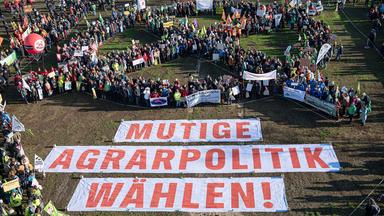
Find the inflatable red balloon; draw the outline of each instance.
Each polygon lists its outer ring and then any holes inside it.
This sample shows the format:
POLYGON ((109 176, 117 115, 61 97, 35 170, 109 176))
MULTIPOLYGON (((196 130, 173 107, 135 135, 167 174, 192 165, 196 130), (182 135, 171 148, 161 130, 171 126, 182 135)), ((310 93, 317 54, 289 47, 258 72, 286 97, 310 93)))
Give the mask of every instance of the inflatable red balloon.
POLYGON ((34 55, 43 53, 45 48, 45 39, 40 35, 35 33, 31 33, 25 38, 24 45, 25 48, 28 53, 34 55))

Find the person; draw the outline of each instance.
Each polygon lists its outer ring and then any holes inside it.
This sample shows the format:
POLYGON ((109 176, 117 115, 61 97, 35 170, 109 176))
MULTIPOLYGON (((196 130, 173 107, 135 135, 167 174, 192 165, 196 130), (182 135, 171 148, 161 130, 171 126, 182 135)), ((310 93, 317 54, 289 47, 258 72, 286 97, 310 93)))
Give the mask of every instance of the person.
POLYGON ((22 195, 19 193, 13 192, 10 198, 10 205, 15 211, 17 215, 23 215, 24 211, 23 213, 22 202, 22 195))
POLYGON ((361 100, 362 107, 360 111, 360 115, 361 125, 364 126, 366 126, 365 125, 367 118, 369 112, 371 112, 371 101, 368 95, 364 92, 362 97, 361 100))
POLYGON ((352 120, 356 112, 356 106, 352 101, 351 103, 347 111, 347 112, 349 119, 349 124, 353 123, 352 122, 352 120))
POLYGON ((366 210, 365 215, 366 216, 378 216, 380 212, 380 208, 374 200, 375 199, 369 198, 365 209, 366 210))
POLYGON ((374 28, 372 28, 368 36, 367 45, 368 46, 365 46, 366 49, 374 47, 375 45, 377 34, 376 29, 374 28))
POLYGON ((339 61, 341 58, 341 56, 344 52, 344 48, 342 44, 338 45, 336 56, 336 61, 339 61))
POLYGON ((179 90, 180 89, 177 89, 174 95, 174 98, 176 103, 176 107, 180 107, 181 94, 179 90))

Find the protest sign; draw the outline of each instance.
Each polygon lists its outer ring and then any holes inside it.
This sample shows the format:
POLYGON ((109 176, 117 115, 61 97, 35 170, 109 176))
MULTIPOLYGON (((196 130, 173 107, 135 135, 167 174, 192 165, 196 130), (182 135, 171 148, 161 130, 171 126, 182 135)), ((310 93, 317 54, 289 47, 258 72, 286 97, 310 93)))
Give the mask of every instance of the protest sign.
POLYGON ((3 183, 2 186, 4 192, 7 192, 20 187, 19 179, 14 179, 14 180, 3 183))
POLYGON ((143 64, 144 63, 144 59, 142 58, 138 58, 140 59, 133 60, 132 64, 134 65, 132 66, 140 65, 138 64, 143 64))
POLYGON ((264 16, 266 12, 265 8, 261 9, 260 7, 258 10, 257 8, 257 16, 261 17, 265 17, 264 16))
POLYGON ((67 207, 68 211, 147 211, 156 212, 163 211, 202 212, 279 212, 288 211, 288 206, 285 193, 284 182, 282 177, 250 177, 248 178, 85 178, 81 179, 67 207))
POLYGON ((70 216, 66 214, 57 210, 55 206, 53 205, 52 201, 49 201, 45 206, 43 210, 50 216, 70 216))
POLYGON ((146 8, 146 4, 145 0, 137 0, 137 8, 138 10, 142 10, 146 8))
POLYGON ((230 142, 234 141, 241 142, 260 141, 262 138, 260 123, 260 119, 221 119, 199 120, 163 120, 131 121, 122 121, 114 137, 114 142, 230 142))
POLYGON ((82 57, 83 55, 83 51, 81 50, 75 50, 74 52, 74 56, 77 57, 82 57))
POLYGON ((276 79, 276 70, 270 72, 261 74, 252 73, 247 71, 244 71, 243 75, 243 79, 246 80, 267 80, 276 79))
MULTIPOLYGON (((305 172, 335 172, 340 171, 340 165, 335 152, 331 144, 295 144, 289 145, 284 144, 280 145, 214 145, 208 146, 204 145, 194 146, 58 146, 54 147, 47 157, 44 162, 44 171, 55 173, 254 173, 305 172)), ((248 136, 251 134, 243 134, 248 136)))
POLYGON ((332 46, 329 44, 327 43, 323 45, 320 50, 317 58, 316 65, 322 60, 331 48, 332 46))
POLYGON ((212 10, 213 6, 213 0, 196 0, 196 7, 198 11, 201 10, 212 10))
POLYGON ((172 27, 174 25, 173 21, 171 21, 163 23, 163 27, 166 28, 172 27))
POLYGON ((168 98, 166 97, 161 97, 157 98, 150 98, 150 106, 153 107, 167 106, 168 104, 168 98))
POLYGON ((251 92, 253 87, 253 84, 252 83, 248 83, 246 87, 246 91, 249 92, 251 92))
POLYGON ((236 87, 232 87, 232 92, 235 97, 237 95, 241 93, 240 92, 239 86, 234 86, 236 87))
POLYGON ((219 60, 220 58, 218 53, 214 53, 213 55, 212 53, 212 60, 215 61, 219 60))
POLYGON ((66 81, 64 85, 64 89, 67 91, 72 90, 72 82, 70 81, 66 81))
POLYGON ((89 46, 82 46, 81 51, 85 52, 89 50, 89 46))
POLYGON ((304 100, 306 93, 305 91, 297 90, 299 89, 290 88, 285 86, 283 89, 284 93, 284 97, 293 99, 299 101, 304 102, 304 100))
POLYGON ((34 166, 35 170, 37 170, 39 172, 43 172, 44 170, 44 162, 42 158, 35 154, 34 159, 34 166))
POLYGON ((197 105, 201 103, 221 103, 221 95, 220 90, 206 90, 202 91, 199 91, 196 93, 186 96, 185 99, 188 107, 192 107, 197 105))

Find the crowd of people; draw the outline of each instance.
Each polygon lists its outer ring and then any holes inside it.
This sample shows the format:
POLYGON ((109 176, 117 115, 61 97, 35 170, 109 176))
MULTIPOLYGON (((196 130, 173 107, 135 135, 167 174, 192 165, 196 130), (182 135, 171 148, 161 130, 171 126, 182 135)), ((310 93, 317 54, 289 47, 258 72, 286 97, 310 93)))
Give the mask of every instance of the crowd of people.
POLYGON ((36 179, 34 168, 29 159, 24 152, 21 140, 21 133, 13 131, 11 115, 3 110, 0 111, 1 119, 1 128, 3 139, 3 145, 0 149, 1 162, 0 165, 0 174, 2 190, 0 192, 0 215, 13 215, 36 216, 41 215, 44 207, 43 199, 41 191, 42 187, 36 179), (7 182, 16 181, 20 185, 6 190, 7 182))
MULTIPOLYGON (((77 33, 62 46, 56 45, 59 66, 39 71, 32 71, 27 75, 16 74, 15 83, 25 102, 37 101, 49 96, 74 90, 90 92, 96 98, 102 98, 125 103, 148 106, 148 98, 167 97, 170 106, 182 106, 174 99, 181 95, 181 101, 186 96, 200 90, 211 89, 222 89, 222 98, 227 103, 243 98, 252 98, 280 93, 286 80, 306 80, 305 85, 302 81, 297 87, 329 103, 337 104, 335 97, 330 96, 330 86, 319 88, 324 83, 332 83, 322 76, 314 77, 315 72, 323 67, 335 56, 335 60, 340 60, 343 53, 343 46, 337 42, 328 25, 307 15, 305 7, 292 8, 287 4, 272 3, 267 5, 262 5, 258 2, 242 2, 236 5, 231 1, 214 1, 214 7, 223 7, 222 22, 200 27, 196 19, 191 22, 188 17, 198 14, 194 1, 189 1, 137 11, 133 5, 126 6, 120 10, 112 6, 111 16, 103 18, 100 14, 98 19, 90 22, 86 20, 87 30, 77 33), (198 79, 191 76, 186 84, 178 80, 170 81, 153 78, 131 77, 128 73, 190 55, 211 60, 213 55, 218 55, 219 59, 228 69, 233 76, 231 79, 215 78, 198 79), (268 56, 264 53, 253 49, 245 49, 240 46, 241 37, 247 37, 251 34, 268 33, 273 30, 277 32, 286 27, 296 31, 299 36, 298 43, 292 45, 292 49, 285 54, 285 59, 268 56), (98 50, 105 41, 138 25, 147 25, 148 31, 158 35, 162 39, 152 43, 143 44, 133 41, 132 46, 123 51, 115 51, 105 54, 99 54, 98 50), (273 71, 278 70, 277 80, 268 81, 247 81, 242 79, 242 73, 246 71, 258 74, 273 71), (315 64, 318 52, 324 43, 332 44, 332 48, 319 64, 315 64), (240 93, 233 96, 232 87, 239 87, 240 93), (246 90, 247 83, 253 83, 252 91, 246 90), (275 22, 276 16, 282 15, 280 22, 275 22)), ((76 21, 73 25, 69 22, 63 21, 73 27, 79 19, 90 13, 96 14, 95 4, 91 1, 84 1, 76 5, 64 5, 72 15, 71 19, 76 21)), ((51 16, 61 14, 46 1, 51 16)), ((34 18, 44 20, 40 14, 35 12, 34 18)), ((64 28, 57 31, 65 37, 64 28)), ((34 21, 28 24, 41 26, 34 21)), ((99 2, 99 7, 103 9, 103 4, 99 2)), ((55 37, 48 39, 55 42, 55 37)), ((67 20, 63 16, 60 20, 67 20)))

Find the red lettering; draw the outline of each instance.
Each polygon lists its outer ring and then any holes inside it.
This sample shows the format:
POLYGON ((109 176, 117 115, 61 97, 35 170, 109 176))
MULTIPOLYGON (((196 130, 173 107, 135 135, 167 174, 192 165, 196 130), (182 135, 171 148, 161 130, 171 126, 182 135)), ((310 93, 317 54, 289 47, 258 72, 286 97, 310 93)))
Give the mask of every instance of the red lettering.
POLYGON ((134 204, 135 206, 135 208, 143 208, 144 202, 144 184, 142 183, 133 183, 131 187, 127 193, 124 199, 120 205, 120 208, 125 208, 130 204, 134 204))
POLYGON ((230 138, 231 138, 230 130, 229 129, 220 131, 220 128, 221 126, 225 128, 230 128, 230 124, 226 122, 218 122, 213 125, 213 137, 217 139, 230 138), (223 133, 220 133, 221 132, 223 133))
POLYGON ((240 153, 239 149, 233 149, 232 152, 232 165, 233 169, 248 169, 248 165, 244 164, 240 164, 240 153))
POLYGON ((196 123, 181 123, 181 126, 184 126, 184 130, 183 139, 190 139, 190 137, 192 126, 196 126, 196 123))
POLYGON ((145 123, 143 127, 143 128, 140 129, 140 125, 142 124, 137 123, 133 123, 131 124, 130 124, 128 132, 127 131, 126 139, 130 140, 133 136, 134 138, 132 139, 149 139, 153 127, 153 123, 145 123))
POLYGON ((165 207, 168 208, 172 208, 174 205, 175 195, 176 191, 177 183, 169 183, 169 188, 168 192, 162 192, 163 183, 156 183, 155 186, 154 190, 153 195, 150 206, 152 208, 157 208, 159 205, 160 198, 166 198, 166 202, 165 207))
POLYGON ((297 152, 296 148, 289 148, 289 151, 292 163, 292 167, 295 168, 301 168, 300 161, 299 161, 297 152))
POLYGON ((165 126, 166 123, 160 123, 159 126, 157 134, 157 137, 160 139, 171 139, 174 135, 176 124, 174 123, 170 123, 169 125, 168 132, 165 136, 164 134, 165 126))
POLYGON ((73 157, 74 149, 65 149, 51 165, 49 168, 51 169, 55 169, 58 165, 62 166, 62 169, 69 169, 72 158, 73 157))
POLYGON ((99 183, 92 183, 91 186, 89 195, 86 203, 86 207, 89 208, 94 208, 98 206, 100 202, 101 198, 102 199, 100 208, 101 207, 111 207, 115 201, 122 188, 124 184, 125 183, 117 183, 111 195, 111 192, 113 183, 102 183, 100 190, 99 189, 99 183))
POLYGON ((94 154, 92 155, 96 156, 100 155, 100 151, 95 149, 91 149, 84 151, 80 156, 80 157, 77 163, 76 164, 77 169, 94 169, 95 165, 97 161, 97 158, 89 158, 87 164, 84 163, 89 154, 94 154))
POLYGON ((200 139, 206 139, 207 131, 207 123, 201 123, 200 132, 200 139))
POLYGON ((187 162, 195 161, 199 159, 201 154, 199 150, 195 149, 184 149, 186 150, 182 150, 181 152, 179 168, 181 170, 185 170, 187 165, 187 162), (192 154, 190 157, 190 153, 192 154))
POLYGON ((271 152, 272 159, 273 165, 274 168, 276 169, 280 169, 281 167, 280 159, 279 154, 279 152, 283 152, 283 149, 281 148, 265 148, 266 153, 267 152, 271 152))
POLYGON ((159 149, 158 151, 157 149, 154 160, 152 167, 152 169, 159 169, 160 165, 160 163, 163 163, 164 165, 164 169, 169 170, 171 170, 171 163, 170 161, 174 158, 175 154, 176 153, 172 150, 166 149, 159 149), (163 154, 167 154, 166 155, 164 158, 163 154))
POLYGON ((247 182, 246 185, 246 193, 244 192, 240 183, 231 183, 231 195, 232 199, 231 200, 231 204, 232 208, 239 208, 239 196, 240 194, 241 198, 243 201, 246 208, 253 208, 255 207, 254 192, 254 186, 252 182, 247 182))
POLYGON ((129 161, 125 168, 126 169, 132 169, 133 166, 138 166, 140 170, 141 169, 146 169, 146 153, 147 153, 146 149, 138 149, 140 150, 136 150, 132 157, 129 161))
POLYGON ((243 134, 250 131, 250 130, 251 129, 247 128, 244 127, 250 125, 250 122, 237 122, 236 125, 237 138, 250 138, 252 137, 248 134, 243 134))
POLYGON ((260 150, 257 148, 253 148, 252 151, 253 159, 254 169, 261 169, 261 161, 260 150))
POLYGON ((205 164, 207 168, 213 170, 217 170, 222 169, 225 165, 225 153, 223 150, 219 149, 211 149, 207 151, 205 159, 205 164), (213 163, 213 155, 215 154, 219 155, 218 156, 217 164, 215 166, 213 163))
POLYGON ((207 183, 207 187, 206 204, 206 208, 224 208, 224 203, 219 203, 215 202, 215 198, 218 198, 223 196, 222 192, 216 192, 216 188, 224 188, 224 183, 207 183))
POLYGON ((323 161, 320 157, 320 155, 322 151, 322 147, 315 148, 315 150, 312 154, 312 152, 310 148, 304 148, 304 150, 306 158, 308 165, 309 168, 316 168, 316 161, 320 166, 322 168, 329 168, 328 164, 323 161))
POLYGON ((120 170, 120 160, 124 158, 125 154, 125 152, 124 150, 116 149, 109 149, 102 163, 101 168, 102 169, 108 169, 109 164, 112 163, 112 169, 118 170, 119 168, 120 170))
POLYGON ((199 204, 197 203, 192 203, 191 200, 193 188, 193 183, 185 183, 184 192, 183 200, 182 204, 182 208, 192 208, 196 209, 199 208, 199 204))

